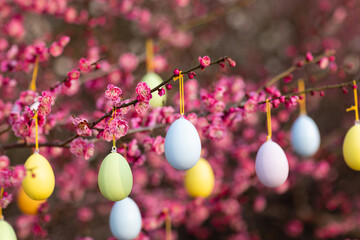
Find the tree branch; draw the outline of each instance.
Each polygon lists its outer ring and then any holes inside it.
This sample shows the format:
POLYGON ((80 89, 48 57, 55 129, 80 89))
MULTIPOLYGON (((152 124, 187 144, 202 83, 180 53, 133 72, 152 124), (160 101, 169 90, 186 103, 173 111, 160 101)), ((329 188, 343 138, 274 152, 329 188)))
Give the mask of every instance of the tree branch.
MULTIPOLYGON (((68 144, 77 138, 82 136, 75 134, 74 135, 65 140, 61 142, 57 142, 39 143, 39 147, 58 147, 69 148, 68 144)), ((0 150, 4 150, 16 148, 30 148, 35 147, 35 144, 21 143, 12 143, 5 145, 0 145, 0 150)), ((156 127, 146 127, 129 130, 127 134, 132 134, 137 132, 148 131, 152 131, 159 128, 167 126, 162 124, 163 125, 156 125, 156 127)), ((110 112, 106 113, 101 117, 97 120, 89 124, 90 129, 95 129, 96 125, 107 117, 110 117, 114 110, 113 108, 110 112)), ((177 75, 173 75, 152 89, 151 88, 151 93, 153 93, 172 80, 177 75)), ((135 99, 127 103, 115 108, 116 109, 127 107, 136 104, 139 100, 135 99)), ((209 65, 214 65, 226 61, 227 57, 223 57, 213 62, 209 65)), ((182 74, 186 74, 190 72, 201 68, 201 64, 188 70, 182 72, 182 74)), ((101 60, 100 58, 97 62, 101 60)), ((97 63, 92 63, 95 64, 97 63)))

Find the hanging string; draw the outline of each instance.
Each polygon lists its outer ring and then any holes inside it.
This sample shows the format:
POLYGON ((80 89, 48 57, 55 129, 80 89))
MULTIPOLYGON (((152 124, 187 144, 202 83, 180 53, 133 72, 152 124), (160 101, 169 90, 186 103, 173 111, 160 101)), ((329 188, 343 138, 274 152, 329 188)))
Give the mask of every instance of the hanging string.
POLYGON ((36 82, 37 76, 39 65, 39 57, 37 54, 35 61, 34 69, 33 71, 32 80, 29 87, 30 90, 36 91, 36 82))
MULTIPOLYGON (((300 107, 300 115, 306 115, 306 103, 305 94, 303 94, 305 93, 301 94, 302 99, 299 99, 300 107)), ((305 86, 303 78, 302 80, 301 78, 298 82, 298 91, 301 92, 305 91, 305 86)))
POLYGON ((36 110, 34 115, 32 119, 36 120, 35 121, 35 153, 38 153, 39 151, 38 136, 38 114, 37 110, 36 110))
MULTIPOLYGON (((4 190, 3 186, 0 191, 0 201, 2 199, 4 191, 4 190)), ((2 208, 0 203, 0 220, 5 218, 3 217, 2 213, 2 208)))
POLYGON ((271 104, 269 101, 269 99, 267 99, 266 102, 267 119, 267 125, 268 133, 267 140, 271 139, 272 135, 271 122, 271 108, 270 104, 271 104))
MULTIPOLYGON (((114 134, 113 136, 113 143, 112 152, 116 152, 117 148, 116 150, 116 139, 114 134)), ((110 122, 109 120, 109 124, 111 123, 116 116, 116 109, 114 105, 113 109, 113 113, 110 122)))
POLYGON ((146 42, 146 64, 147 72, 153 72, 154 70, 153 57, 154 53, 153 40, 151 39, 147 39, 146 42))
POLYGON ((179 71, 179 75, 175 77, 173 77, 173 79, 174 81, 179 80, 179 85, 180 97, 179 101, 180 105, 180 112, 183 117, 184 113, 184 82, 183 84, 184 78, 182 72, 183 71, 179 71))
POLYGON ((171 217, 169 213, 169 210, 167 209, 164 210, 165 215, 165 219, 166 235, 166 240, 170 240, 172 239, 171 228, 171 217))
POLYGON ((349 108, 346 109, 347 112, 354 110, 355 112, 355 116, 357 124, 359 121, 358 105, 357 92, 357 85, 355 80, 353 80, 353 85, 354 95, 354 99, 355 105, 353 105, 349 108))

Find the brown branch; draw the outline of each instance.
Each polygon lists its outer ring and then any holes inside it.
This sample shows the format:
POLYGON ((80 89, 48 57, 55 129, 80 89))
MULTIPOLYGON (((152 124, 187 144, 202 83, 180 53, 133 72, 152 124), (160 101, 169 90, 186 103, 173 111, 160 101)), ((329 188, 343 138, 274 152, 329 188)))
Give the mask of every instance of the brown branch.
MULTIPOLYGON (((51 91, 53 91, 54 90, 69 79, 69 78, 67 75, 63 80, 58 82, 53 86, 48 89, 51 91)), ((100 58, 94 62, 89 65, 91 66, 95 66, 101 61, 105 58, 103 57, 100 58)), ((76 69, 79 71, 80 71, 80 69, 76 69)))
MULTIPOLYGON (((89 124, 90 128, 92 128, 107 117, 109 117, 112 115, 113 111, 113 108, 111 111, 103 115, 102 117, 95 121, 89 124)), ((161 83, 157 86, 152 89, 151 92, 152 94, 155 90, 156 91, 166 84, 170 82, 177 75, 173 75, 161 83)), ((139 101, 136 99, 133 100, 125 104, 123 104, 119 107, 115 108, 117 109, 127 107, 133 105, 134 105, 139 101)), ((200 63, 199 65, 190 69, 186 71, 183 71, 182 74, 186 74, 192 71, 194 71, 201 68, 201 67, 200 63)), ((228 57, 223 57, 212 63, 210 65, 218 64, 219 63, 224 62, 227 58, 228 57)))
POLYGON ((296 70, 301 68, 306 65, 313 64, 311 63, 316 63, 322 59, 323 57, 327 57, 331 56, 335 54, 335 52, 334 50, 331 50, 327 51, 323 54, 316 57, 311 61, 303 61, 303 66, 301 67, 294 65, 290 67, 281 73, 274 77, 268 81, 255 92, 258 93, 259 93, 265 89, 265 88, 274 84, 285 77, 290 74, 296 70))
MULTIPOLYGON (((294 96, 298 96, 302 94, 305 94, 318 91, 335 89, 342 88, 348 86, 353 85, 353 81, 348 81, 350 82, 346 82, 338 84, 328 85, 320 87, 310 88, 300 92, 290 93, 283 95, 286 99, 287 98, 294 96)), ((269 99, 269 101, 273 101, 282 98, 280 97, 277 97, 269 99)), ((267 101, 260 101, 262 102, 258 102, 258 105, 267 103, 265 102, 267 101)), ((360 83, 360 79, 355 81, 358 83, 360 83)), ((239 107, 243 107, 245 105, 239 105, 239 107)))
MULTIPOLYGON (((68 144, 77 138, 82 136, 75 134, 74 135, 65 140, 61 142, 57 142, 39 143, 39 147, 59 147, 68 148, 68 144)), ((4 150, 16 148, 30 148, 35 147, 35 144, 19 143, 10 143, 12 144, 0 145, 0 150, 4 150)), ((167 125, 158 125, 155 127, 146 127, 129 130, 127 134, 132 134, 138 132, 147 131, 151 131, 158 128, 164 127, 167 125)), ((89 124, 90 129, 95 129, 96 125, 107 117, 110 117, 114 110, 113 108, 110 112, 106 113, 101 117, 97 120, 89 124)), ((172 78, 177 76, 173 74, 173 75, 151 90, 151 93, 156 91, 169 82, 174 79, 172 78)), ((127 107, 133 105, 135 105, 138 101, 136 98, 128 103, 124 104, 123 103, 120 107, 116 107, 116 109, 127 107)), ((227 57, 223 57, 213 62, 209 65, 214 65, 226 61, 227 57)), ((190 72, 201 68, 201 64, 188 70, 182 72, 182 74, 186 74, 190 72)))
POLYGON ((9 126, 0 132, 0 136, 5 133, 11 130, 11 126, 9 126))

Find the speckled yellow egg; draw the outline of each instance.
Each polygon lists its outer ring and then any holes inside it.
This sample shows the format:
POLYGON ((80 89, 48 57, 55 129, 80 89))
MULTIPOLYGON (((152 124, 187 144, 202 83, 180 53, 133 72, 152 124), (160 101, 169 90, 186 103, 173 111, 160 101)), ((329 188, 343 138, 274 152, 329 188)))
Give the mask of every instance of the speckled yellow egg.
POLYGON ((195 197, 208 197, 212 193, 214 186, 215 182, 214 173, 212 168, 210 164, 205 159, 201 158, 200 159, 194 167, 187 171, 186 170, 185 181, 185 186, 186 190, 190 196, 195 197))
POLYGON ((26 176, 22 183, 23 189, 27 196, 34 200, 44 200, 50 197, 53 192, 55 185, 55 178, 53 170, 48 160, 38 153, 34 153, 29 157, 25 163, 26 172, 26 176))
POLYGON ((125 158, 121 154, 114 152, 107 155, 101 164, 99 171, 98 178, 98 185, 101 192, 103 196, 107 199, 111 201, 119 201, 125 198, 130 194, 133 184, 133 178, 131 170, 129 165, 125 158))
MULTIPOLYGON (((163 81, 159 75, 153 72, 149 72, 142 78, 142 82, 143 82, 147 83, 150 88, 152 89, 162 83, 163 81)), ((162 96, 159 96, 158 91, 154 91, 152 94, 152 97, 149 102, 150 106, 154 107, 162 107, 166 101, 166 94, 162 96)))
POLYGON ((46 200, 34 200, 27 196, 23 189, 23 187, 20 187, 17 194, 17 205, 20 211, 25 214, 32 215, 36 215, 38 211, 38 209, 42 203, 46 202, 46 200))

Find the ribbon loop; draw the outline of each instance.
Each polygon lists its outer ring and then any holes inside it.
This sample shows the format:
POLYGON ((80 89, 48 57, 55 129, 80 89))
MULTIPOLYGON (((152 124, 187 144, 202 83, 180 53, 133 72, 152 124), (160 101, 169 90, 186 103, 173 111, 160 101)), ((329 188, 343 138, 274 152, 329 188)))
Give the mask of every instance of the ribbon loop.
POLYGON ((183 117, 184 113, 184 82, 183 84, 184 78, 182 72, 183 71, 179 71, 179 75, 175 77, 173 77, 174 82, 175 81, 179 80, 179 87, 180 97, 179 101, 180 107, 180 113, 183 117))
POLYGON ((35 121, 35 153, 38 153, 39 151, 38 136, 38 112, 39 111, 35 110, 35 113, 32 119, 36 120, 35 121))
MULTIPOLYGON (((303 98, 298 100, 298 101, 300 104, 300 114, 302 115, 306 115, 306 103, 305 94, 303 93, 300 96, 303 98)), ((298 82, 298 92, 303 92, 305 91, 305 86, 303 78, 302 80, 301 78, 298 82)))
POLYGON ((267 127, 268 133, 267 140, 271 139, 272 135, 271 122, 271 108, 270 104, 271 104, 269 101, 269 99, 267 99, 266 102, 267 119, 267 127))
POLYGON ((357 85, 355 80, 353 80, 353 85, 354 97, 354 101, 355 105, 353 105, 345 110, 347 111, 345 112, 354 111, 355 111, 355 114, 356 122, 359 122, 358 104, 357 93, 357 85))
POLYGON ((36 82, 37 76, 39 65, 39 57, 37 54, 35 61, 35 62, 32 78, 29 88, 31 90, 36 91, 36 82))
POLYGON ((153 40, 151 39, 147 39, 146 42, 146 64, 147 72, 153 72, 154 70, 153 56, 154 54, 153 40))

